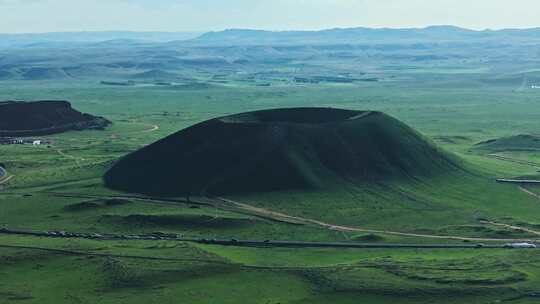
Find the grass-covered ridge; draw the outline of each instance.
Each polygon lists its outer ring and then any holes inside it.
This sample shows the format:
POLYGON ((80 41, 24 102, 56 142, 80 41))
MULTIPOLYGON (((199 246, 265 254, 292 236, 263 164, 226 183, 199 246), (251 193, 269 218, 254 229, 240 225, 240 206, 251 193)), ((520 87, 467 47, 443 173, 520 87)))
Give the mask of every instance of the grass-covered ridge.
POLYGON ((524 134, 518 135, 489 140, 478 143, 475 147, 476 150, 483 151, 497 152, 510 151, 540 151, 540 135, 524 134))
POLYGON ((296 189, 324 189, 340 183, 384 183, 390 180, 408 180, 434 176, 458 169, 459 165, 455 158, 440 150, 415 131, 399 121, 381 112, 367 112, 326 108, 294 108, 266 110, 239 114, 209 120, 176 133, 123 158, 105 176, 105 182, 109 187, 125 191, 163 196, 175 196, 189 194, 225 194, 267 192, 296 189))

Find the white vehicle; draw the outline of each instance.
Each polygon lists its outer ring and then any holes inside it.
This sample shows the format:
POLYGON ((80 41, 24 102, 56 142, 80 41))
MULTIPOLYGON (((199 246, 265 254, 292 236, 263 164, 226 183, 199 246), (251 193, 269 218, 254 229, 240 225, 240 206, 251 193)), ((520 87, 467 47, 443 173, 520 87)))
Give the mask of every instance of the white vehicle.
POLYGON ((536 248, 537 248, 537 246, 536 244, 528 243, 511 243, 503 245, 506 248, 521 249, 536 248))

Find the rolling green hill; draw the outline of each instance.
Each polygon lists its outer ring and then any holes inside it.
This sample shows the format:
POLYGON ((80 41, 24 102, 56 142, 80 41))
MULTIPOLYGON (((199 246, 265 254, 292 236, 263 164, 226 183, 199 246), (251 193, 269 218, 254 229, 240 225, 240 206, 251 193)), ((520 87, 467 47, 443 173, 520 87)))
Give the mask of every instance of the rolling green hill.
POLYGON ((155 70, 151 70, 135 74, 130 77, 134 79, 155 80, 162 80, 173 79, 178 78, 178 75, 166 71, 153 69, 155 70))
POLYGON ((0 70, 0 80, 7 80, 12 79, 17 77, 18 76, 14 73, 8 70, 0 70))
POLYGON ((323 189, 345 182, 378 184, 400 179, 411 180, 434 176, 458 169, 459 165, 453 157, 441 151, 408 126, 389 116, 379 112, 368 112, 323 108, 294 108, 252 112, 212 119, 183 130, 123 158, 105 175, 105 182, 109 187, 120 190, 162 196, 176 196, 188 194, 229 194, 263 192, 297 189, 323 189))
POLYGON ((68 78, 70 77, 63 68, 38 67, 33 67, 28 69, 23 72, 22 77, 27 80, 37 80, 58 79, 68 78))

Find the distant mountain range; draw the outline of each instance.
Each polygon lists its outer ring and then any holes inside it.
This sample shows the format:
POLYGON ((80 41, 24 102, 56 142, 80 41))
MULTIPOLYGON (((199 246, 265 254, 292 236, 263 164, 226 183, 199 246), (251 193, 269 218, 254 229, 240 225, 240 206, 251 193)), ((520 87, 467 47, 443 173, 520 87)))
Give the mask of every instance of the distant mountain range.
POLYGON ((531 41, 540 42, 540 28, 522 29, 487 30, 479 31, 452 26, 432 26, 424 28, 412 28, 398 29, 382 28, 378 29, 361 27, 357 28, 332 29, 317 31, 274 31, 252 30, 235 29, 216 32, 208 32, 195 39, 195 41, 207 43, 266 44, 288 44, 301 42, 318 44, 341 43, 364 43, 375 42, 379 43, 390 42, 448 42, 468 40, 496 40, 503 39, 507 42, 522 42, 531 41))
POLYGON ((15 34, 0 34, 0 47, 15 46, 22 46, 39 44, 48 45, 69 44, 88 43, 113 42, 147 42, 151 43, 184 40, 192 39, 197 37, 203 33, 199 32, 142 32, 120 31, 90 32, 63 32, 41 33, 15 34))
POLYGON ((23 34, 0 34, 0 47, 27 46, 39 47, 46 46, 56 47, 66 44, 85 44, 126 45, 146 43, 163 43, 177 41, 187 45, 240 45, 317 44, 351 44, 374 43, 426 43, 465 42, 530 43, 540 43, 540 28, 520 29, 486 30, 478 31, 452 26, 432 26, 424 28, 405 28, 401 29, 385 28, 340 28, 316 31, 273 31, 242 29, 233 29, 221 31, 204 33, 190 32, 130 32, 126 31, 108 32, 67 32, 23 34))

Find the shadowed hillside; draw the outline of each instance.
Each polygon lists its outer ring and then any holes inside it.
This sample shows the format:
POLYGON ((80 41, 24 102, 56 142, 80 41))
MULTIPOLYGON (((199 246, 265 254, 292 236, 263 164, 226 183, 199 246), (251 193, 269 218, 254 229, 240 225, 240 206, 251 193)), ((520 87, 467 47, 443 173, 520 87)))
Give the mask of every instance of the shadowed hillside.
POLYGON ((147 79, 156 80, 173 79, 178 78, 178 75, 161 70, 149 70, 149 71, 138 73, 131 76, 131 78, 138 79, 142 79, 149 80, 147 79))
POLYGON ((438 149, 413 130, 397 120, 379 112, 367 112, 322 108, 296 108, 258 111, 212 119, 183 130, 123 158, 105 175, 105 182, 109 187, 123 191, 165 196, 174 196, 186 194, 225 194, 274 191, 294 189, 322 189, 344 181, 356 183, 378 183, 399 179, 418 179, 443 173, 458 167, 453 159, 438 149))
POLYGON ((22 75, 23 79, 28 80, 37 80, 58 79, 66 78, 70 77, 64 69, 58 68, 35 67, 25 70, 22 75))
POLYGON ((0 102, 0 136, 30 136, 50 134, 62 132, 70 130, 97 129, 106 127, 110 122, 103 118, 93 116, 89 114, 82 113, 72 108, 70 103, 66 101, 47 101, 25 102, 17 102, 10 101, 6 102, 0 102))

